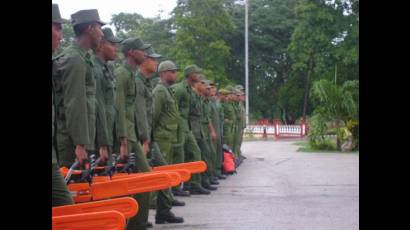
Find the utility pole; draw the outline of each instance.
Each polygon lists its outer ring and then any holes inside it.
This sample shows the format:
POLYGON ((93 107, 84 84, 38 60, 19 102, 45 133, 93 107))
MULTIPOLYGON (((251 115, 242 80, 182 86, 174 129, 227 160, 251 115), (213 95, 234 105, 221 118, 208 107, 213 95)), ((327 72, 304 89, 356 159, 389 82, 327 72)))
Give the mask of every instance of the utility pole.
POLYGON ((246 121, 246 125, 250 124, 249 123, 249 90, 248 71, 248 0, 245 0, 245 83, 246 105, 246 115, 245 113, 246 121))

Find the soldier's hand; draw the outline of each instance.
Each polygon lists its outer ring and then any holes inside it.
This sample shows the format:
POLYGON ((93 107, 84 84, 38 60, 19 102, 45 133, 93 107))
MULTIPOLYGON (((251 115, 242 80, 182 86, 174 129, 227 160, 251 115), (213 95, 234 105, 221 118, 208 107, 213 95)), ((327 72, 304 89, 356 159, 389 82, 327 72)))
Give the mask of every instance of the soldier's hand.
POLYGON ((217 136, 216 132, 211 132, 211 137, 213 141, 216 141, 217 140, 217 136))
POLYGON ((80 165, 83 165, 84 161, 88 159, 87 153, 85 149, 84 145, 76 145, 75 152, 77 160, 80 162, 80 165))
POLYGON ((120 158, 121 160, 125 160, 128 156, 128 143, 127 138, 123 138, 121 139, 120 152, 120 158))
POLYGON ((108 147, 106 146, 101 146, 99 150, 99 153, 101 162, 106 162, 108 159, 108 147))
POLYGON ((143 150, 145 155, 147 155, 149 151, 150 147, 149 145, 149 141, 147 139, 145 142, 144 140, 143 146, 143 150))

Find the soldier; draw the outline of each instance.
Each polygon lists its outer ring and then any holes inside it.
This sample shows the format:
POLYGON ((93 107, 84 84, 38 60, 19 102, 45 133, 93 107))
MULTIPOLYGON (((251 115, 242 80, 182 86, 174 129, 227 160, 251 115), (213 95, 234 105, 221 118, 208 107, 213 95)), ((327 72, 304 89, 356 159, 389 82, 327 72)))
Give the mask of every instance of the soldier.
POLYGON ((95 51, 95 55, 92 55, 91 60, 93 64, 93 70, 95 75, 96 81, 97 114, 96 121, 97 125, 96 126, 96 145, 101 150, 99 153, 100 157, 103 162, 112 158, 110 156, 113 150, 114 140, 116 136, 115 131, 115 123, 117 111, 114 104, 115 100, 115 79, 111 69, 107 66, 107 62, 115 60, 117 57, 117 46, 122 40, 114 36, 110 28, 103 28, 103 38, 99 45, 95 51))
POLYGON ((235 113, 232 100, 232 87, 227 86, 225 90, 226 90, 227 94, 225 97, 225 99, 222 104, 224 113, 224 117, 223 136, 223 144, 229 145, 228 146, 232 149, 233 149, 234 141, 234 131, 235 127, 234 125, 235 117, 235 113))
MULTIPOLYGON (((146 50, 146 57, 140 66, 140 69, 136 77, 136 110, 137 118, 136 116, 138 138, 143 145, 145 155, 151 154, 154 159, 154 166, 166 165, 168 163, 163 159, 161 151, 157 143, 152 140, 153 114, 153 105, 152 86, 151 77, 157 70, 157 58, 161 57, 161 55, 155 53, 152 47, 151 47, 146 50)), ((157 201, 156 224, 173 223, 183 223, 184 219, 181 217, 177 217, 170 211, 172 207, 172 197, 168 190, 162 190, 158 192, 157 201)), ((170 128, 173 124, 168 124, 170 128)), ((182 204, 178 206, 185 205, 182 204)))
MULTIPOLYGON (((173 153, 174 163, 197 161, 201 160, 201 151, 199 148, 194 136, 190 125, 188 121, 191 108, 191 102, 192 98, 195 94, 192 88, 199 80, 199 74, 202 70, 195 65, 189 65, 184 70, 184 78, 181 82, 174 84, 171 88, 174 93, 175 98, 177 102, 180 115, 178 126, 178 144, 173 145, 173 153)), ((185 183, 184 190, 190 191, 191 194, 210 194, 210 191, 202 187, 201 178, 199 174, 193 174, 189 182, 185 183)))
MULTIPOLYGON (((54 84, 52 84, 52 207, 57 206, 74 204, 69 192, 62 176, 58 168, 56 152, 55 135, 55 117, 54 94, 54 84)), ((67 22, 66 20, 61 18, 59 9, 57 4, 52 4, 52 55, 60 45, 60 42, 62 38, 62 24, 67 22)), ((54 60, 52 66, 54 74, 54 60)))
POLYGON ((233 87, 233 96, 232 94, 233 99, 232 103, 233 105, 235 116, 234 125, 233 146, 233 150, 239 161, 241 163, 239 146, 240 134, 242 127, 241 118, 242 116, 239 103, 239 97, 241 93, 236 87, 233 87))
MULTIPOLYGON (((135 172, 147 172, 151 171, 146 157, 143 151, 142 147, 137 138, 136 128, 136 99, 137 95, 136 88, 136 73, 138 68, 143 62, 146 57, 144 51, 151 46, 148 44, 144 44, 142 40, 138 38, 129 38, 122 41, 121 50, 125 58, 124 62, 122 65, 115 69, 114 74, 116 78, 116 94, 115 105, 118 110, 118 120, 117 131, 120 143, 120 155, 122 159, 126 159, 129 152, 135 153, 136 159, 136 163, 135 172)), ((152 227, 152 223, 148 222, 149 205, 150 193, 144 193, 132 196, 138 201, 139 209, 137 215, 131 218, 127 225, 127 230, 144 229, 147 227, 152 227)))
POLYGON ((218 98, 217 97, 217 90, 215 85, 211 80, 210 85, 209 89, 208 87, 209 93, 209 97, 208 99, 210 104, 211 110, 211 118, 213 126, 215 129, 217 137, 216 141, 212 142, 213 146, 215 150, 215 155, 213 156, 214 174, 218 179, 226 179, 226 177, 222 175, 222 162, 223 158, 222 149, 222 127, 221 123, 223 119, 223 113, 221 110, 221 104, 218 98))
POLYGON ((239 125, 240 129, 239 130, 238 148, 238 153, 241 160, 245 159, 247 158, 243 156, 241 150, 241 145, 242 145, 244 129, 246 128, 245 105, 244 107, 244 103, 245 99, 244 89, 242 85, 237 85, 236 87, 239 92, 238 95, 239 113, 240 121, 239 125))
POLYGON ((92 68, 89 51, 98 47, 102 37, 101 26, 106 25, 100 20, 97 9, 81 10, 71 15, 71 21, 75 35, 75 40, 72 45, 67 48, 55 58, 56 70, 54 77, 57 129, 57 142, 59 158, 59 163, 63 166, 70 167, 74 162, 75 158, 79 161, 81 166, 88 158, 87 153, 93 153, 95 149, 96 123, 96 83, 92 68))
POLYGON ((199 147, 201 151, 201 157, 206 163, 208 167, 206 171, 201 174, 201 179, 202 185, 205 189, 212 190, 217 190, 217 187, 213 187, 212 184, 219 184, 213 177, 213 167, 211 157, 212 151, 209 138, 210 132, 215 136, 214 132, 209 116, 210 114, 208 108, 207 103, 204 99, 206 90, 206 82, 203 76, 200 76, 200 81, 195 84, 194 87, 196 95, 193 96, 191 102, 191 107, 189 117, 189 122, 199 147))

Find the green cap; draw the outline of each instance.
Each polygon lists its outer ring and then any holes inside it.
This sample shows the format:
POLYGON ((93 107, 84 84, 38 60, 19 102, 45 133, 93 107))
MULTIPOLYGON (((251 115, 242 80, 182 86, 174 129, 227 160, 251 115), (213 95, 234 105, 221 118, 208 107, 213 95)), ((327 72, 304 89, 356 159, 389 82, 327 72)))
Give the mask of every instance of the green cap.
POLYGON ((155 52, 152 46, 150 44, 150 47, 145 50, 145 55, 152 58, 159 58, 162 56, 159 54, 155 53, 155 52))
POLYGON ((230 91, 229 91, 224 88, 223 88, 219 90, 219 94, 224 95, 229 95, 230 93, 230 91))
POLYGON ((235 86, 235 88, 240 90, 244 90, 244 87, 241 85, 239 84, 235 86))
POLYGON ((89 23, 96 22, 102 25, 102 26, 106 24, 106 23, 101 21, 97 10, 95 9, 90 9, 88 10, 81 10, 71 15, 71 22, 72 26, 75 26, 79 24, 85 23, 89 23))
POLYGON ((130 50, 134 50, 135 49, 140 50, 144 50, 152 46, 150 44, 146 44, 141 40, 143 39, 137 38, 129 38, 124 40, 123 40, 121 44, 122 44, 122 52, 126 53, 127 52, 130 50))
POLYGON ((103 34, 103 38, 108 41, 114 43, 119 43, 123 40, 119 38, 114 36, 114 35, 111 29, 109 28, 103 28, 102 30, 103 34))
POLYGON ((235 89, 232 85, 228 85, 226 88, 227 91, 229 91, 229 94, 235 94, 235 89))
POLYGON ((59 8, 57 4, 52 4, 52 22, 55 23, 61 24, 68 23, 68 20, 62 18, 60 13, 59 8))
POLYGON ((192 65, 188 65, 190 66, 185 67, 184 71, 184 75, 187 76, 188 76, 193 73, 201 73, 202 71, 203 70, 196 65, 194 64, 192 65))
POLYGON ((161 62, 158 66, 158 72, 163 72, 173 70, 178 70, 178 69, 175 63, 169 60, 168 60, 161 62))

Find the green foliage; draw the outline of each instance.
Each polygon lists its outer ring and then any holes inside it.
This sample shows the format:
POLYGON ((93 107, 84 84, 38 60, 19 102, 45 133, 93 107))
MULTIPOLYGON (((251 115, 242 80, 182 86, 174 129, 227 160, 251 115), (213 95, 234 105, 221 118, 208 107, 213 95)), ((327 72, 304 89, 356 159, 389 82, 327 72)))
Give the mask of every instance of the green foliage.
MULTIPOLYGON (((339 86, 333 82, 326 80, 319 80, 313 84, 312 91, 312 96, 316 103, 316 107, 313 115, 310 121, 310 130, 309 137, 311 146, 320 146, 321 143, 324 143, 324 139, 325 135, 331 133, 336 134, 337 138, 337 149, 340 149, 341 143, 347 140, 347 136, 343 135, 346 131, 346 127, 350 127, 352 129, 358 125, 358 81, 346 81, 343 85, 339 86)), ((354 141, 358 141, 358 133, 352 137, 354 141)))

